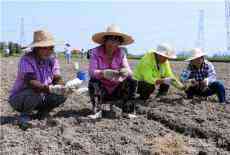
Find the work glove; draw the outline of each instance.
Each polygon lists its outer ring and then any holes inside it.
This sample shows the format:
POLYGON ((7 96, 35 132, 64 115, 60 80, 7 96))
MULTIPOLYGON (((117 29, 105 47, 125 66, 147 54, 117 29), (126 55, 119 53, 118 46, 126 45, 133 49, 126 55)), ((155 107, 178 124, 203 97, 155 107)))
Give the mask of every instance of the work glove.
POLYGON ((65 91, 64 95, 68 96, 69 95, 73 93, 75 91, 73 90, 79 89, 80 85, 82 84, 82 80, 79 80, 77 77, 76 79, 68 81, 65 86, 65 91))
POLYGON ((106 69, 104 70, 103 71, 103 75, 105 79, 107 79, 111 80, 118 77, 119 76, 119 72, 115 70, 110 69, 106 69))
POLYGON ((191 79, 187 82, 192 86, 198 86, 199 84, 199 82, 194 79, 191 79))
POLYGON ((76 91, 77 96, 78 95, 87 94, 88 92, 88 88, 86 87, 81 87, 83 88, 78 88, 76 91))
POLYGON ((204 80, 199 82, 200 89, 202 92, 208 89, 208 81, 209 80, 205 79, 204 80))
POLYGON ((164 78, 163 81, 164 84, 171 85, 174 80, 173 78, 164 78))
POLYGON ((65 93, 65 87, 62 85, 50 85, 49 88, 49 92, 55 94, 60 95, 64 95, 65 93))
POLYGON ((71 80, 66 83, 65 88, 72 89, 78 89, 82 83, 82 80, 81 80, 77 78, 73 79, 75 80, 71 80))
POLYGON ((122 68, 119 70, 119 74, 124 77, 127 77, 129 74, 129 70, 126 68, 122 68))

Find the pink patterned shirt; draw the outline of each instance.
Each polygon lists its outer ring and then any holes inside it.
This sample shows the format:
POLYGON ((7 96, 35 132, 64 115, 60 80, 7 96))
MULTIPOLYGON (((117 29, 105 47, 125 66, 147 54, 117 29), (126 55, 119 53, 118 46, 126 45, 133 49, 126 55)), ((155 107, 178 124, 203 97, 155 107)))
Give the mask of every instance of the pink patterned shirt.
POLYGON ((119 79, 111 80, 105 79, 103 76, 103 72, 101 72, 105 69, 111 69, 118 70, 125 67, 126 68, 129 70, 129 74, 131 77, 132 73, 132 72, 128 63, 128 61, 124 52, 122 48, 118 48, 117 51, 114 52, 112 61, 110 64, 109 62, 106 55, 104 46, 102 45, 92 49, 92 54, 90 59, 89 72, 91 78, 93 78, 97 79, 101 81, 104 87, 105 87, 109 94, 111 94, 119 84, 121 82, 127 78, 125 78, 120 77, 119 79))

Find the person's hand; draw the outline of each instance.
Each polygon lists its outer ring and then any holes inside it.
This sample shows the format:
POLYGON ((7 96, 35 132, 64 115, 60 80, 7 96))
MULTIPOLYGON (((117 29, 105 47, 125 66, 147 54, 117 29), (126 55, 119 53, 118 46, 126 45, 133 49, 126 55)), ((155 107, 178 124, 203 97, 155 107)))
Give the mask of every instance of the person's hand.
POLYGON ((62 85, 50 85, 49 88, 49 92, 55 94, 60 95, 64 95, 65 93, 65 87, 62 85))
POLYGON ((120 75, 124 77, 127 77, 129 74, 129 70, 126 68, 121 68, 119 71, 120 75))
POLYGON ((187 85, 183 85, 183 88, 182 86, 180 90, 183 91, 187 91, 189 87, 187 85))
POLYGON ((73 79, 75 80, 71 80, 66 83, 65 87, 69 89, 78 89, 82 83, 82 80, 81 80, 77 78, 73 79))
POLYGON ((155 84, 158 85, 160 85, 164 83, 164 80, 163 79, 160 79, 156 80, 155 84))
POLYGON ((163 81, 163 83, 169 85, 173 82, 173 78, 164 78, 163 81))
POLYGON ((194 86, 198 86, 199 84, 199 82, 194 79, 191 79, 188 81, 189 85, 194 86))
POLYGON ((208 85, 208 81, 209 80, 205 79, 204 80, 200 82, 200 85, 204 87, 207 87, 208 85))
POLYGON ((110 80, 115 78, 116 77, 120 76, 119 75, 119 71, 114 70, 110 69, 106 69, 104 70, 103 71, 103 75, 105 79, 110 79, 110 80))
POLYGON ((208 87, 208 83, 207 79, 202 80, 204 81, 200 81, 200 87, 201 91, 205 91, 208 87))

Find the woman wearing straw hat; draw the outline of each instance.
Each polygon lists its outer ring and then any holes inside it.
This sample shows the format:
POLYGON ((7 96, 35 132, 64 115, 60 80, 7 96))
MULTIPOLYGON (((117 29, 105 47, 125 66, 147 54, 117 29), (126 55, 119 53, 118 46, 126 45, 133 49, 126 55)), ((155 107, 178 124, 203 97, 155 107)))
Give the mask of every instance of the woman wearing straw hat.
POLYGON ((220 103, 225 103, 225 90, 224 86, 221 82, 216 80, 216 73, 213 64, 204 58, 205 54, 206 55, 201 49, 197 48, 191 50, 191 57, 185 61, 189 61, 187 68, 182 71, 181 75, 181 79, 183 82, 188 84, 187 88, 185 92, 186 92, 188 98, 193 98, 194 95, 205 97, 210 96, 214 94, 217 94, 220 103))
POLYGON ((172 59, 176 58, 175 52, 174 52, 173 48, 166 44, 162 44, 158 46, 156 50, 153 49, 147 52, 137 65, 134 70, 134 79, 138 80, 138 85, 137 92, 140 96, 139 98, 143 100, 144 100, 148 99, 155 89, 155 86, 159 86, 159 91, 157 95, 157 97, 164 95, 167 93, 170 85, 171 84, 180 89, 184 88, 183 84, 178 81, 172 71, 168 59, 172 59))
POLYGON ((94 115, 90 115, 91 118, 98 118, 102 116, 101 105, 95 101, 95 96, 99 94, 103 94, 101 100, 106 100, 107 97, 111 98, 112 97, 116 99, 126 99, 126 100, 130 99, 134 96, 135 92, 135 80, 131 79, 132 72, 129 65, 125 54, 120 45, 128 45, 134 42, 131 36, 121 32, 118 26, 114 25, 109 25, 106 32, 97 33, 93 35, 92 40, 97 43, 101 45, 93 49, 91 54, 89 71, 90 75, 89 88, 90 96, 93 107, 94 115))
POLYGON ((9 102, 12 107, 17 111, 21 113, 21 115, 19 118, 19 123, 22 125, 28 125, 30 119, 31 119, 29 114, 36 109, 38 111, 37 115, 40 119, 45 116, 54 108, 65 102, 66 98, 64 95, 67 90, 64 85, 60 72, 60 68, 58 60, 53 55, 54 48, 55 44, 53 37, 49 32, 43 30, 39 30, 34 32, 33 41, 28 47, 32 48, 32 51, 23 55, 19 62, 18 69, 17 77, 13 87, 9 98, 9 102))

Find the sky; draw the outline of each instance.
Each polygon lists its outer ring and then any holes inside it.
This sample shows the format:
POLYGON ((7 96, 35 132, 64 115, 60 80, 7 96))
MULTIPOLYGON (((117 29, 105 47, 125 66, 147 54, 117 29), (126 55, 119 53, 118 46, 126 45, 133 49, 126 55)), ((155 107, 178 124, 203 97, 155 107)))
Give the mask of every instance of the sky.
POLYGON ((184 1, 174 0, 147 0, 143 1, 137 0, 111 0, 91 1, 83 0, 79 1, 67 0, 40 0, 34 1, 30 0, 0 0, 0 5, 1 9, 0 16, 0 41, 12 41, 19 42, 20 38, 20 20, 23 16, 24 22, 24 45, 32 43, 33 31, 40 29, 45 29, 54 34, 56 40, 69 42, 73 47, 81 49, 81 48, 88 49, 98 45, 91 41, 91 36, 95 33, 105 31, 107 26, 111 24, 116 24, 120 26, 122 32, 129 34, 134 38, 135 42, 134 44, 127 46, 129 53, 136 54, 142 54, 151 48, 155 48, 159 43, 167 43, 173 45, 177 51, 187 50, 196 47, 196 43, 198 38, 198 32, 199 10, 204 9, 204 25, 205 51, 210 55, 220 51, 226 51, 226 39, 225 16, 224 0, 188 0, 184 1))

